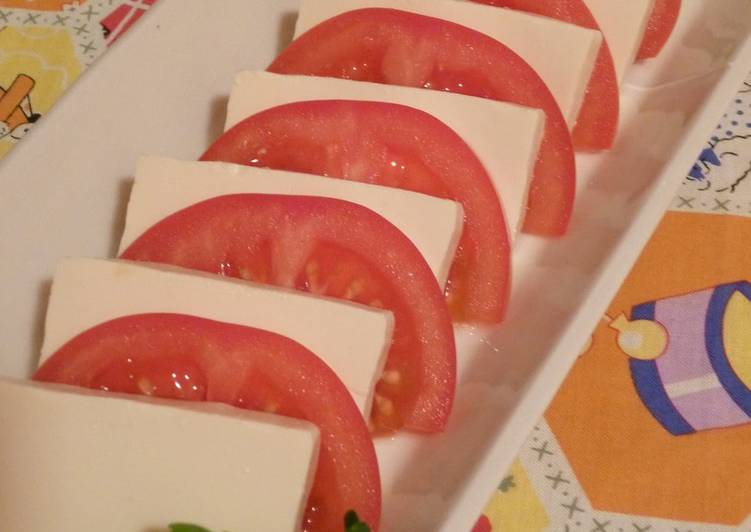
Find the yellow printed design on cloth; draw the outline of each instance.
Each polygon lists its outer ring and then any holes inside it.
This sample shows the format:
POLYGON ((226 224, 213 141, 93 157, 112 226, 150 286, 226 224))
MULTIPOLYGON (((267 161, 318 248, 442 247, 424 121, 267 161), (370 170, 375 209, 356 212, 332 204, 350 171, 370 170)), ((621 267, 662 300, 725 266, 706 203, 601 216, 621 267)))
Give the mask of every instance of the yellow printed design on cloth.
POLYGON ((492 526, 492 531, 515 532, 533 532, 545 530, 550 523, 548 516, 529 479, 520 462, 516 461, 512 466, 507 479, 509 486, 503 491, 496 491, 493 497, 489 502, 485 510, 485 514, 492 526))
POLYGON ((727 358, 731 366, 738 377, 747 387, 751 389, 751 302, 742 292, 735 292, 730 298, 725 311, 723 321, 723 341, 727 358))
MULTIPOLYGON (((7 26, 0 34, 0 86, 4 92, 10 88, 19 76, 24 76, 33 80, 33 87, 19 107, 28 116, 32 113, 45 114, 52 106, 66 89, 81 73, 81 66, 76 56, 74 45, 68 30, 42 27, 26 28, 7 26)), ((16 135, 5 134, 0 140, 0 157, 6 154, 18 139, 16 135)), ((9 117, 0 117, 5 122, 9 117)), ((4 132, 9 129, 6 124, 4 132)))
POLYGON ((610 323, 610 328, 618 331, 617 343, 621 350, 629 356, 641 360, 653 360, 664 354, 668 341, 668 336, 663 326, 656 322, 649 320, 629 320, 622 314, 610 323))

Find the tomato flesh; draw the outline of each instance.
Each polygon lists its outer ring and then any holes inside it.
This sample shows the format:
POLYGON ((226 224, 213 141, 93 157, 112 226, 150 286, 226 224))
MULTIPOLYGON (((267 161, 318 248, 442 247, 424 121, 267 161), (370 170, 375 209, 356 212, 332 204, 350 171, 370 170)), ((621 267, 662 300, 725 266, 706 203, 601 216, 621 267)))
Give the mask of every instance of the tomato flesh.
POLYGON ((481 515, 477 522, 475 524, 471 532, 492 532, 492 525, 489 519, 485 515, 481 515))
MULTIPOLYGON (((612 148, 618 128, 619 108, 619 88, 613 59, 608 43, 603 39, 579 114, 572 135, 574 148, 581 151, 597 151, 612 148)), ((533 13, 591 29, 601 31, 599 25, 583 0, 549 0, 542 2, 538 0, 472 0, 480 3, 533 13)))
POLYGON ((656 57, 664 47, 673 31, 677 22, 681 7, 681 0, 655 0, 655 5, 647 26, 646 32, 636 57, 637 61, 656 57))
POLYGON ((454 92, 514 103, 543 110, 546 114, 546 123, 541 147, 529 193, 528 210, 523 229, 528 232, 551 236, 563 234, 567 228, 573 206, 576 170, 571 136, 563 116, 552 94, 539 76, 523 59, 499 42, 483 34, 444 20, 391 9, 371 8, 347 12, 323 22, 299 37, 274 60, 268 70, 276 73, 317 75, 454 92))
POLYGON ((375 530, 379 524, 381 499, 378 463, 368 429, 348 391, 330 368, 306 348, 288 338, 262 330, 178 314, 142 314, 120 318, 95 326, 72 339, 48 359, 34 375, 34 380, 59 383, 109 391, 191 401, 219 402, 251 410, 265 411, 309 421, 320 428, 320 450, 318 466, 306 509, 303 530, 310 532, 340 530, 344 513, 354 508, 375 530))
POLYGON ((457 201, 462 204, 465 215, 464 229, 447 283, 447 300, 454 320, 476 323, 497 323, 502 321, 508 301, 510 280, 510 245, 502 208, 488 174, 472 151, 453 130, 427 113, 405 106, 387 103, 333 100, 291 103, 267 110, 246 119, 222 135, 202 156, 201 160, 214 160, 314 174, 399 188, 457 201))
POLYGON ((355 204, 330 198, 252 194, 238 194, 218 197, 193 205, 160 221, 135 241, 121 256, 126 259, 162 263, 291 288, 389 310, 394 314, 394 334, 383 377, 377 386, 372 420, 377 431, 395 431, 403 426, 418 431, 434 432, 444 430, 453 402, 455 385, 456 357, 452 323, 440 288, 428 265, 412 242, 390 223, 372 211, 355 204))

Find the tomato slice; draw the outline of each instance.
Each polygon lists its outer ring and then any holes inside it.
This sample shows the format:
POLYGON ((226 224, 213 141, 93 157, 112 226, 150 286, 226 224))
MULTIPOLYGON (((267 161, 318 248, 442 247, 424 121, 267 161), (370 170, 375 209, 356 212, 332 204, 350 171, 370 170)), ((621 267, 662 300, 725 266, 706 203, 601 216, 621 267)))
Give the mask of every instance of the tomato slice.
POLYGON ((656 57, 664 47, 673 31, 677 22, 681 7, 681 0, 655 0, 655 5, 646 29, 645 35, 640 48, 637 54, 636 61, 656 57))
POLYGON ((428 265, 412 242, 390 223, 375 213, 359 205, 329 198, 254 194, 239 194, 218 197, 193 205, 162 220, 137 239, 121 256, 126 259, 163 263, 301 290, 390 310, 395 320, 394 334, 384 374, 377 386, 372 418, 375 428, 381 431, 393 431, 403 426, 417 431, 436 432, 444 429, 452 406, 455 388, 456 358, 452 323, 440 288, 428 265))
POLYGON ((481 515, 477 522, 475 524, 471 532, 492 532, 492 524, 486 515, 481 515))
POLYGON ((276 73, 318 75, 455 92, 515 103, 544 110, 547 119, 541 148, 530 189, 527 215, 523 229, 528 232, 546 235, 559 235, 565 232, 570 218, 574 200, 576 171, 571 136, 561 111, 545 83, 525 61, 501 43, 483 34, 444 20, 391 9, 371 8, 347 12, 323 22, 299 37, 271 64, 268 70, 276 73))
POLYGON ((220 402, 246 409, 265 411, 309 421, 320 428, 320 450, 318 466, 306 509, 303 529, 309 532, 339 530, 345 513, 353 508, 375 529, 379 524, 381 500, 379 472, 374 447, 368 429, 348 391, 330 368, 314 354, 293 340, 267 331, 178 314, 141 314, 119 318, 96 326, 73 338, 47 360, 32 378, 38 381, 53 382, 109 391, 183 400, 220 402))
POLYGON ((400 188, 458 201, 462 204, 465 215, 464 229, 449 277, 446 294, 453 317, 458 321, 496 323, 502 320, 508 300, 510 280, 510 246, 503 212, 492 182, 479 160, 459 136, 439 120, 420 110, 389 103, 333 100, 291 103, 267 110, 246 119, 222 135, 200 158, 328 176, 400 188))
MULTIPOLYGON (((608 43, 603 39, 576 124, 572 132, 574 148, 581 151, 596 151, 612 148, 618 128, 619 108, 619 87, 613 59, 608 43)), ((542 2, 538 0, 471 0, 475 2, 537 14, 594 30, 601 31, 599 25, 583 0, 549 0, 542 2)))

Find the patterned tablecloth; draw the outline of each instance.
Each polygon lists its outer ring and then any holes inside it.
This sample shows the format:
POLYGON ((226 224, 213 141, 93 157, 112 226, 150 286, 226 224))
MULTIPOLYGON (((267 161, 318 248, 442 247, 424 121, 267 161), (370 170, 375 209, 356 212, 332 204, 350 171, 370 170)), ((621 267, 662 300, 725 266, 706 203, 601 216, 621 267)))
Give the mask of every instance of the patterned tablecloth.
MULTIPOLYGON (((723 116, 656 232, 593 335, 592 346, 579 359, 547 411, 528 438, 510 472, 499 471, 499 485, 474 531, 682 532, 751 530, 751 256, 746 247, 751 237, 751 77, 723 116)), ((63 0, 0 0, 0 156, 5 155, 87 67, 156 0, 91 0, 73 3, 63 0)))

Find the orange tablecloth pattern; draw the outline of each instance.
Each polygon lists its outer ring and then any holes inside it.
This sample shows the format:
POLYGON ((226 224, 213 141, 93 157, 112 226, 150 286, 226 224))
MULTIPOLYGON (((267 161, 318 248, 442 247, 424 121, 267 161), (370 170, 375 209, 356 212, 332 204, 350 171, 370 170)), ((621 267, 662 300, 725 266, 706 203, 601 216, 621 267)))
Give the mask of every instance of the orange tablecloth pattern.
MULTIPOLYGON (((474 531, 690 532, 751 529, 751 313, 751 256, 746 247, 751 235, 751 77, 717 125, 657 231, 593 335, 592 345, 579 359, 552 404, 528 438, 510 472, 499 471, 499 483, 474 531)), ((156 0, 93 0, 71 3, 60 0, 0 0, 0 157, 24 137, 86 67, 90 66, 156 0)))
POLYGON ((712 132, 658 228, 593 334, 591 346, 581 355, 543 417, 525 443, 511 472, 504 476, 474 532, 551 530, 569 532, 715 532, 751 529, 751 306, 751 256, 745 243, 751 232, 751 79, 750 75, 712 132))

